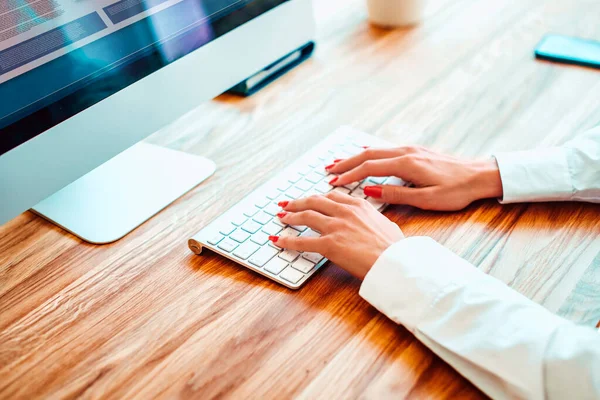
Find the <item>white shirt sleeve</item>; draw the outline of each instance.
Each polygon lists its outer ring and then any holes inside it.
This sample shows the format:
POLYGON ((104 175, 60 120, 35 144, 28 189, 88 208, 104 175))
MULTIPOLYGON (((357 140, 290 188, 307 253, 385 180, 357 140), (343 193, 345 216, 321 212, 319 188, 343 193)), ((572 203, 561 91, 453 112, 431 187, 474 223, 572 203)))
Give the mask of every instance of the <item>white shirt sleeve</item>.
POLYGON ((573 201, 600 202, 600 126, 559 147, 494 154, 499 167, 504 193, 502 203, 545 201, 573 201))
POLYGON ((554 399, 569 398, 587 399, 600 398, 600 337, 593 328, 579 327, 557 316, 508 287, 498 280, 484 273, 433 240, 425 237, 415 237, 402 240, 385 251, 367 275, 360 289, 360 295, 388 317, 407 328, 424 344, 492 398, 554 399))

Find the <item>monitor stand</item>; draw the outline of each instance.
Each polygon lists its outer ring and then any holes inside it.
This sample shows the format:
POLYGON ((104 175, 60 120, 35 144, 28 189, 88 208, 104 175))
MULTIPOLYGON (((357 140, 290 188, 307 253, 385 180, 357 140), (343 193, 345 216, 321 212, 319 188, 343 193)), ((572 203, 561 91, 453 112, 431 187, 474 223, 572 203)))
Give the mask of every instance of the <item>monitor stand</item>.
POLYGON ((215 164, 210 160, 197 156, 146 143, 138 143, 38 204, 31 210, 84 240, 94 244, 104 244, 117 241, 163 209, 178 198, 212 175, 215 170, 215 164))

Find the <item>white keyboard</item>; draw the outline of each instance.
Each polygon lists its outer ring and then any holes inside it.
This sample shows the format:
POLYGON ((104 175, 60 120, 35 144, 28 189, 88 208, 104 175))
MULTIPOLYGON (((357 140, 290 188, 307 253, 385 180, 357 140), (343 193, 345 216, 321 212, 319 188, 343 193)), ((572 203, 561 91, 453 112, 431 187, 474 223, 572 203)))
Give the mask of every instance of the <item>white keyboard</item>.
POLYGON ((277 204, 281 201, 316 195, 321 195, 334 190, 365 199, 381 212, 387 205, 377 200, 366 197, 362 191, 365 186, 387 183, 400 185, 404 183, 397 178, 371 178, 342 187, 334 188, 328 183, 334 176, 327 173, 324 168, 336 159, 347 158, 363 151, 363 146, 390 147, 389 143, 370 135, 343 126, 274 177, 246 197, 191 238, 188 243, 191 250, 199 256, 204 248, 209 249, 281 284, 292 289, 298 289, 318 270, 326 263, 327 259, 316 253, 301 253, 281 249, 268 240, 269 235, 292 236, 306 235, 319 236, 319 233, 304 226, 287 226, 279 221, 276 215, 282 210, 277 204))

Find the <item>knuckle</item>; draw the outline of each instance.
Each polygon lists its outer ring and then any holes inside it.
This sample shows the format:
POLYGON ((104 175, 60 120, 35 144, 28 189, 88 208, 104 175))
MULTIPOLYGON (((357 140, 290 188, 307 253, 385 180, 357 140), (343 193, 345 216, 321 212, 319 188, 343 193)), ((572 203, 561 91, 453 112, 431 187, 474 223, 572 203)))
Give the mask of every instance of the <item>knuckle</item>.
POLYGON ((422 148, 421 146, 415 145, 407 145, 409 146, 405 146, 405 150, 407 153, 412 154, 421 152, 422 148))
POLYGON ((415 167, 418 162, 418 161, 417 157, 413 154, 409 154, 407 155, 402 157, 406 165, 410 167, 415 167))
POLYGON ((371 148, 367 148, 363 153, 366 159, 372 158, 376 155, 376 151, 373 149, 371 148))
POLYGON ((364 163, 363 164, 363 168, 367 171, 371 171, 375 165, 375 162, 373 160, 369 160, 364 163))
POLYGON ((306 203, 308 207, 312 208, 316 206, 319 202, 319 200, 320 200, 318 195, 312 195, 306 199, 306 203))

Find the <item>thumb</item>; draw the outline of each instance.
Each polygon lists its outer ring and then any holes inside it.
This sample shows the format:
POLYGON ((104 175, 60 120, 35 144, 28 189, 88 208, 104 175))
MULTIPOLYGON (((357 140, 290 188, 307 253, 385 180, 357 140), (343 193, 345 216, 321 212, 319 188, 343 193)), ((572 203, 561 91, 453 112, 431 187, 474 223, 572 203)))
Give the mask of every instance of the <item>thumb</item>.
POLYGON ((407 205, 425 209, 430 209, 432 205, 433 196, 432 192, 434 188, 415 188, 403 186, 389 185, 381 185, 381 200, 386 203, 391 204, 407 205))

